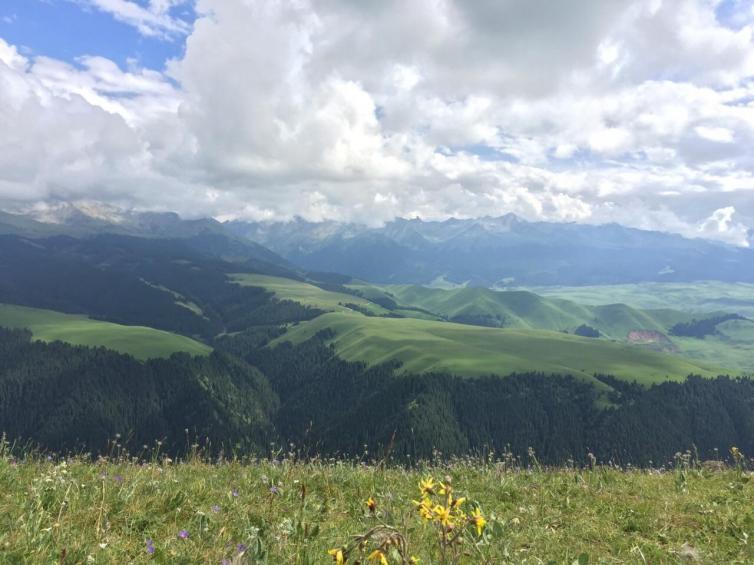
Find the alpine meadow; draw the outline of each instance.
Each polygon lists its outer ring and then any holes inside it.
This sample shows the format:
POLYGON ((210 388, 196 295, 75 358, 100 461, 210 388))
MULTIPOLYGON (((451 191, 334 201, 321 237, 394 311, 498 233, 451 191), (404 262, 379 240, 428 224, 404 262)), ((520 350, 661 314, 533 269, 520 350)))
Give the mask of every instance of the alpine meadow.
POLYGON ((357 2, 342 0, 5 0, 0 3, 0 564, 433 565, 754 563, 754 9, 751 0, 432 0, 357 2))

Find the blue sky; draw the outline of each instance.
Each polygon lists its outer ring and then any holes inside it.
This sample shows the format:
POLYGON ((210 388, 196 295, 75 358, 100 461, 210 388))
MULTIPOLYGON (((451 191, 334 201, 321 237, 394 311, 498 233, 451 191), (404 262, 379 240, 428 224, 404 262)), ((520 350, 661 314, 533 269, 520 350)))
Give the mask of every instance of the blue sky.
MULTIPOLYGON (((140 66, 161 71, 168 59, 182 56, 186 39, 182 36, 166 37, 146 37, 135 27, 114 18, 111 14, 72 0, 3 0, 0 4, 0 37, 22 49, 25 55, 45 56, 75 63, 77 58, 88 55, 98 55, 113 60, 122 68, 127 68, 129 59, 140 66)), ((189 22, 193 20, 193 12, 188 4, 172 10, 174 15, 189 22)), ((138 5, 147 6, 146 0, 137 0, 138 5)))

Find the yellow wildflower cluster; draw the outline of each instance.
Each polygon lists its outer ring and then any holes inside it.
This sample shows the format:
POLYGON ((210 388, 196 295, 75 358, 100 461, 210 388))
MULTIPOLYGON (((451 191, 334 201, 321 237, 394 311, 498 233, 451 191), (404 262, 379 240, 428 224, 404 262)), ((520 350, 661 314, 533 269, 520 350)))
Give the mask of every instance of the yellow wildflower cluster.
MULTIPOLYGON (((484 543, 483 535, 487 522, 479 506, 467 511, 467 499, 455 495, 449 478, 438 483, 430 476, 419 482, 420 499, 412 501, 422 521, 430 524, 437 529, 440 554, 444 562, 454 562, 463 554, 464 532, 473 538, 473 531, 479 539, 474 543, 484 543)), ((361 562, 376 565, 415 565, 419 563, 418 559, 409 553, 407 537, 399 530, 387 524, 378 523, 362 535, 355 536, 351 542, 343 547, 330 549, 329 553, 336 565, 361 562)), ((377 512, 378 502, 371 495, 364 503, 372 518, 378 518, 383 514, 377 512)))
POLYGON ((454 496, 452 487, 449 481, 443 482, 435 482, 431 476, 420 481, 419 488, 421 499, 413 501, 421 518, 425 521, 435 523, 448 532, 459 526, 470 523, 476 527, 477 535, 480 537, 486 525, 486 521, 479 508, 475 508, 468 516, 463 508, 467 498, 454 496))

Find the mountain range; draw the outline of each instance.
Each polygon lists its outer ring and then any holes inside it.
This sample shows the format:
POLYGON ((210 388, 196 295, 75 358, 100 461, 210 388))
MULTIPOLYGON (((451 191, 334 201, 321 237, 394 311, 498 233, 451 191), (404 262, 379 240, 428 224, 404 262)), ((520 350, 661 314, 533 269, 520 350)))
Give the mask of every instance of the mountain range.
POLYGON ((558 285, 576 286, 647 282, 688 282, 706 280, 745 282, 754 280, 754 250, 701 239, 689 239, 676 234, 630 228, 616 224, 592 225, 572 223, 529 222, 513 214, 497 217, 429 221, 398 218, 379 227, 333 221, 311 222, 298 218, 288 222, 218 221, 212 218, 184 219, 173 213, 123 211, 111 207, 62 205, 39 214, 22 215, 0 212, 0 233, 40 238, 57 235, 84 238, 103 233, 155 239, 182 239, 186 245, 224 260, 239 261, 255 260, 305 272, 330 272, 381 284, 415 284, 441 287, 474 286, 497 288, 558 285))
POLYGON ((749 281, 754 279, 754 250, 667 233, 629 228, 617 224, 589 225, 570 223, 528 222, 512 214, 499 217, 429 221, 414 219, 397 219, 377 228, 333 222, 314 223, 299 219, 284 223, 230 221, 224 225, 233 233, 270 248, 292 262, 308 270, 337 272, 378 283, 502 287, 526 285, 576 285, 630 283, 647 281, 676 282, 710 279, 725 281, 749 281))

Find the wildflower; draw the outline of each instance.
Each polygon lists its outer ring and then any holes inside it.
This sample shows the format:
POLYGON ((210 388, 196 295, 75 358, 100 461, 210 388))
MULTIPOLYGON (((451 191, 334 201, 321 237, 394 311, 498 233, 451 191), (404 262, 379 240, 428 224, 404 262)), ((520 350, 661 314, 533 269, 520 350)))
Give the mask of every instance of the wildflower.
POLYGON ((419 513, 421 517, 425 520, 432 520, 432 503, 430 499, 425 495, 421 501, 412 501, 414 505, 416 505, 419 513))
POLYGON ((238 498, 239 494, 238 490, 234 489, 231 492, 232 497, 236 498, 237 496, 238 498))
POLYGON ((247 546, 245 544, 241 543, 239 543, 236 548, 239 555, 243 554, 247 550, 247 546))
POLYGON ((214 513, 218 513, 221 511, 221 507, 218 505, 214 505, 211 507, 211 511, 214 513))
POLYGON ((452 522, 450 513, 450 509, 442 506, 443 505, 436 505, 433 510, 436 519, 441 525, 446 526, 452 526, 452 522))
POLYGON ((376 549, 369 555, 367 559, 371 561, 377 562, 381 565, 388 565, 388 561, 384 553, 380 549, 376 549))
POLYGON ((465 502, 466 498, 462 497, 460 498, 456 498, 452 499, 451 504, 451 508, 456 509, 460 508, 461 505, 465 502))
POLYGON ((114 476, 113 480, 118 483, 122 483, 123 482, 123 478, 122 475, 119 474, 114 476))
POLYGON ((476 508, 471 514, 471 521, 476 527, 478 536, 482 536, 481 535, 485 527, 487 522, 481 512, 479 508, 476 508))
POLYGON ((376 510, 376 501, 371 497, 369 497, 365 504, 368 508, 370 513, 374 514, 376 510))
POLYGON ((183 529, 178 533, 178 537, 182 539, 188 539, 189 537, 189 533, 187 530, 183 529))
POLYGON ((436 486, 436 484, 431 477, 427 477, 427 478, 421 481, 419 486, 422 494, 434 494, 434 490, 436 486))
POLYGON ((411 556, 408 561, 409 564, 412 565, 417 565, 420 563, 420 559, 414 556, 411 556))
POLYGON ((328 554, 333 557, 333 559, 337 565, 343 565, 345 562, 344 554, 342 548, 336 548, 328 550, 328 554))
POLYGON ((150 538, 146 540, 146 549, 147 553, 151 555, 155 553, 155 548, 153 544, 153 540, 150 538))
POLYGON ((273 495, 279 495, 280 493, 280 491, 278 487, 274 485, 273 485, 269 488, 269 492, 273 495))

